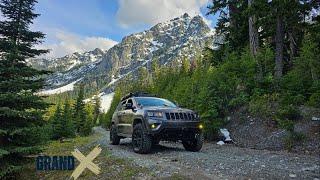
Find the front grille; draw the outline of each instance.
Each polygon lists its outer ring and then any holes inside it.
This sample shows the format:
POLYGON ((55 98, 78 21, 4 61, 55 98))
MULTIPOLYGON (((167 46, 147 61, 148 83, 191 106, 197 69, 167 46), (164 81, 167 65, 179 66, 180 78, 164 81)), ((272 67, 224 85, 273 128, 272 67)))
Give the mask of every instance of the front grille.
POLYGON ((183 113, 179 113, 180 120, 181 119, 185 119, 183 117, 183 113))
POLYGON ((192 117, 190 113, 188 113, 188 119, 192 119, 192 117))
POLYGON ((196 119, 194 114, 192 113, 184 113, 180 112, 182 113, 165 113, 166 118, 169 120, 194 120, 196 119))
POLYGON ((179 114, 180 113, 175 113, 175 119, 178 119, 176 120, 180 119, 179 114))
POLYGON ((166 117, 166 119, 170 119, 170 114, 169 113, 165 113, 166 117))
POLYGON ((175 117, 174 113, 170 113, 170 119, 175 119, 175 117))
POLYGON ((188 121, 188 117, 187 113, 183 113, 184 117, 184 119, 187 119, 188 121))

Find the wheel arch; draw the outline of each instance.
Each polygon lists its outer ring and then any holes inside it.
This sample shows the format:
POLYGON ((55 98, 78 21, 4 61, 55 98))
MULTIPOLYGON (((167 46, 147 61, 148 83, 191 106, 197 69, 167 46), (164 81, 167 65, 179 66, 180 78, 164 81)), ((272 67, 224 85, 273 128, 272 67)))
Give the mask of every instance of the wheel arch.
POLYGON ((141 123, 142 125, 143 126, 144 126, 143 122, 141 118, 135 118, 133 121, 132 127, 133 127, 137 124, 141 123))

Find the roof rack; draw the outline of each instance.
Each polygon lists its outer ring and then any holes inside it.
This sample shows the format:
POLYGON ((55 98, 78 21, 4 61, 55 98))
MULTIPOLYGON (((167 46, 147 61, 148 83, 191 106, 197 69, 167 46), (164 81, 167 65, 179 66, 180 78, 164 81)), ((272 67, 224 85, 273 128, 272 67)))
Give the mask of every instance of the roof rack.
POLYGON ((133 92, 132 94, 132 92, 128 94, 121 99, 121 101, 123 101, 131 97, 154 97, 156 96, 145 92, 133 92))

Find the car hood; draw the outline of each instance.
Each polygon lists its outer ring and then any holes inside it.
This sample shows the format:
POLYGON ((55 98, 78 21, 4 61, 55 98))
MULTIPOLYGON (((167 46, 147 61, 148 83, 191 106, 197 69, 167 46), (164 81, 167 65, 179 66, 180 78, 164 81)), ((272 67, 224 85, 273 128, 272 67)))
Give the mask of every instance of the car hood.
POLYGON ((145 106, 147 107, 143 107, 143 110, 157 111, 170 112, 195 112, 189 109, 177 107, 176 108, 172 107, 156 106, 145 106))

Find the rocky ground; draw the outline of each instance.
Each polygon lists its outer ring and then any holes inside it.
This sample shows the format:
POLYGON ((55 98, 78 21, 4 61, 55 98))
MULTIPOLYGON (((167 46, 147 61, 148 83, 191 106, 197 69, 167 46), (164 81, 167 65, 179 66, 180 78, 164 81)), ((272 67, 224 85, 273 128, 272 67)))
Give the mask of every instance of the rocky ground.
POLYGON ((303 135, 303 138, 298 141, 289 143, 288 138, 289 132, 283 129, 279 128, 275 121, 269 118, 254 117, 249 114, 247 109, 241 108, 229 115, 229 122, 226 127, 231 133, 231 137, 236 144, 240 147, 259 149, 263 150, 264 149, 275 151, 283 151, 288 149, 292 149, 290 151, 295 153, 315 156, 320 154, 320 121, 315 121, 311 119, 313 118, 320 117, 320 109, 313 108, 307 107, 300 107, 301 115, 301 119, 295 121, 294 131, 303 135), (288 148, 290 144, 292 147, 288 148))
POLYGON ((100 127, 96 127, 94 132, 102 134, 101 138, 96 143, 100 144, 102 148, 107 148, 113 156, 120 158, 129 159, 135 166, 145 168, 151 171, 152 175, 147 177, 143 174, 133 176, 138 179, 161 178, 175 177, 175 176, 193 179, 315 179, 320 179, 320 155, 302 155, 290 153, 283 151, 258 150, 238 147, 233 144, 226 144, 221 146, 214 143, 206 143, 200 152, 191 152, 185 151, 183 147, 180 143, 162 142, 154 148, 151 154, 143 155, 134 153, 131 147, 131 139, 122 139, 120 145, 110 145, 109 138, 109 132, 100 127))

